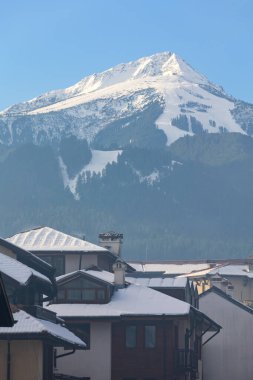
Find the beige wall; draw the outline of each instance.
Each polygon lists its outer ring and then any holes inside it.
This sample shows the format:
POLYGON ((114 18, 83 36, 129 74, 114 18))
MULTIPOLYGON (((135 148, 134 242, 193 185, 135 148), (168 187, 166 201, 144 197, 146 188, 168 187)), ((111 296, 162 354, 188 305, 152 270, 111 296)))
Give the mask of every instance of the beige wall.
MULTIPOLYGON (((10 341, 11 367, 11 375, 10 380, 42 380, 43 371, 43 367, 42 363, 43 359, 43 347, 42 342, 38 341, 10 341)), ((0 379, 5 380, 7 375, 7 341, 0 341, 0 379)))
MULTIPOLYGON (((92 322, 90 332, 91 330, 90 349, 83 351, 78 351, 74 354, 57 360, 57 368, 59 373, 67 374, 75 376, 86 377, 90 377, 91 380, 111 380, 111 322, 92 322)), ((63 350, 59 350, 59 354, 63 352, 63 350)))

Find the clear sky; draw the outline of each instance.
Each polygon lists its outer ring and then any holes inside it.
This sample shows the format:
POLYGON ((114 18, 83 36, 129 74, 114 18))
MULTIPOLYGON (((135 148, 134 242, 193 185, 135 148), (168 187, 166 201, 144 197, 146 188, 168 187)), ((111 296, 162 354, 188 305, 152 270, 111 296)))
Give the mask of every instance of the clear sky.
POLYGON ((46 91, 66 87, 75 83, 88 74, 102 71, 119 63, 125 62, 161 51, 172 51, 179 55, 195 68, 207 76, 210 80, 223 86, 227 92, 239 98, 253 103, 253 0, 40 0, 0 0, 0 87, 1 91, 0 102, 0 110, 10 105, 37 96, 46 91))

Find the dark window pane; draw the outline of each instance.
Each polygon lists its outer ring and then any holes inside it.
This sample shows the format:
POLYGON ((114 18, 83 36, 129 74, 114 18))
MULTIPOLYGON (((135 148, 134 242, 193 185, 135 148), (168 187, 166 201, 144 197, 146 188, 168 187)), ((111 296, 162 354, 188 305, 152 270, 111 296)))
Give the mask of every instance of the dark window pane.
POLYGON ((52 256, 42 255, 38 255, 41 259, 45 261, 51 265, 56 269, 55 273, 56 277, 65 273, 65 258, 64 256, 50 255, 52 256))
POLYGON ((153 325, 146 325, 145 328, 145 347, 148 348, 154 348, 156 344, 156 327, 153 325))
POLYGON ((86 289, 82 290, 82 299, 86 301, 94 301, 96 298, 96 294, 94 289, 86 289))
POLYGON ((90 324, 84 323, 71 323, 66 326, 70 329, 70 330, 82 340, 86 343, 86 349, 90 349, 90 324))
POLYGON ((65 291, 63 290, 58 290, 57 295, 57 299, 60 300, 64 300, 65 298, 65 291))
POLYGON ((135 348, 136 346, 136 335, 137 331, 136 326, 132 325, 126 327, 126 347, 129 348, 135 348))
POLYGON ((80 301, 81 299, 81 290, 79 289, 68 289, 67 294, 67 296, 68 300, 72 300, 70 301, 76 300, 80 301))
POLYGON ((102 290, 98 290, 97 293, 97 299, 100 300, 105 300, 105 293, 104 289, 100 289, 102 290))

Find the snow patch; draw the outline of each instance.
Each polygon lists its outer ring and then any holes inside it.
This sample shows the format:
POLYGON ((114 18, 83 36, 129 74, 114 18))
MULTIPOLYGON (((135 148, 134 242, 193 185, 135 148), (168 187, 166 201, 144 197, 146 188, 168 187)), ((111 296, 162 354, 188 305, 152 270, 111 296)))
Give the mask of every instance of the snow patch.
POLYGON ((81 199, 77 191, 77 184, 80 177, 85 181, 87 177, 87 173, 94 174, 103 174, 103 170, 105 169, 107 165, 117 161, 119 156, 122 152, 122 150, 106 151, 92 150, 92 157, 90 163, 84 166, 80 171, 74 178, 70 178, 68 174, 67 167, 63 161, 61 157, 59 157, 59 165, 61 170, 64 186, 65 188, 69 188, 75 199, 77 200, 81 199))

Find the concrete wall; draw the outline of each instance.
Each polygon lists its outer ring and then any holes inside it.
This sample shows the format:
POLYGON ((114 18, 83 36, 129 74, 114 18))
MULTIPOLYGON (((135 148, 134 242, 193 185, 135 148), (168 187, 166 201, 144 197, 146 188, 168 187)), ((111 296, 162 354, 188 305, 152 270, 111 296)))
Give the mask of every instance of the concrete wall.
POLYGON ((206 314, 216 322, 222 326, 221 332, 203 347, 203 380, 223 380, 227 379, 232 380, 251 380, 253 372, 253 314, 247 312, 220 296, 214 293, 209 293, 200 298, 200 310, 206 314))
MULTIPOLYGON (((91 380, 111 380, 111 322, 92 322, 90 330, 90 349, 85 351, 78 351, 74 354, 57 360, 57 368, 59 373, 67 374, 77 376, 90 377, 91 380)), ((59 350, 59 354, 64 351, 59 350)))
MULTIPOLYGON (((42 380, 43 371, 43 367, 42 363, 43 359, 43 344, 39 341, 19 341, 10 341, 11 365, 11 375, 10 380, 42 380)), ((7 341, 0 341, 0 379, 3 380, 7 379, 7 341)))

